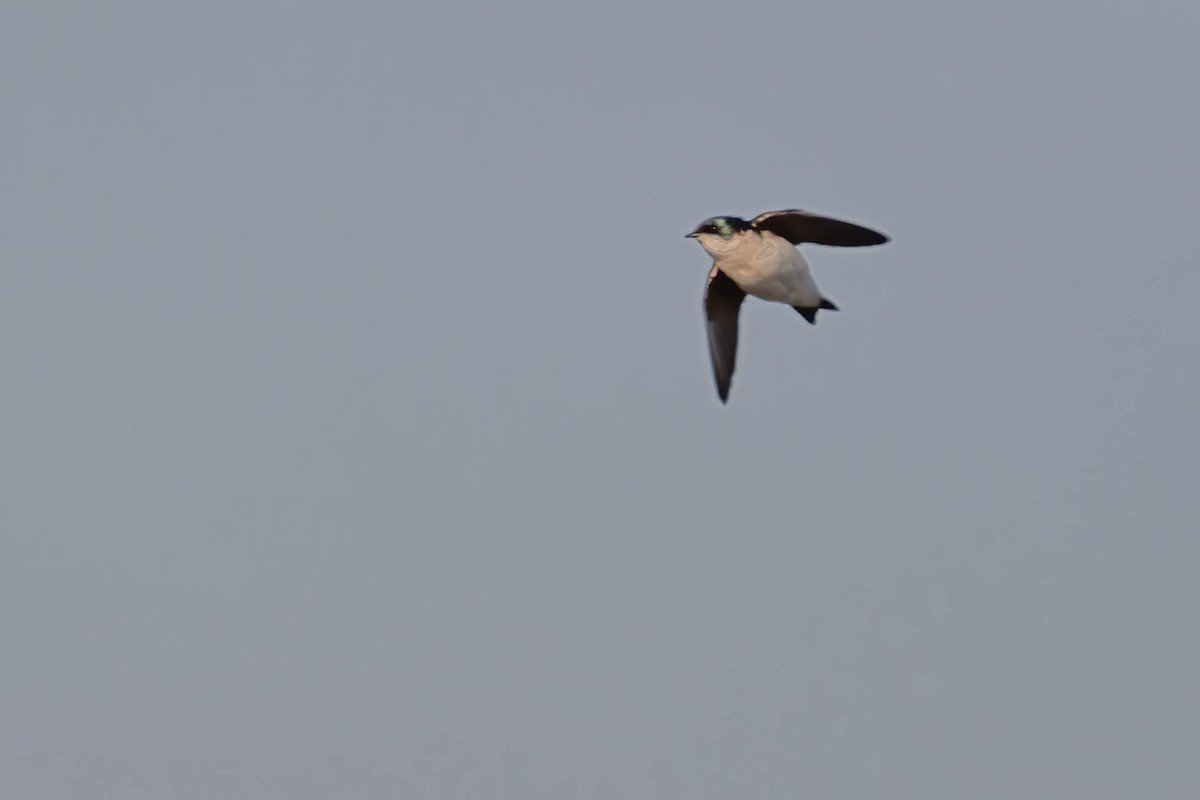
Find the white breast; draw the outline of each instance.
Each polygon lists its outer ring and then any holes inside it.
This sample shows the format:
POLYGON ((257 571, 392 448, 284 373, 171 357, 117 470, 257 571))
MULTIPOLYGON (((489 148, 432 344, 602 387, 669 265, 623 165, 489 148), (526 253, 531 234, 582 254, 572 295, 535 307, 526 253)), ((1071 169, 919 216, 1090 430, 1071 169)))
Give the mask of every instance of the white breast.
POLYGON ((799 250, 788 241, 770 232, 748 231, 728 242, 717 236, 703 236, 700 243, 713 257, 717 267, 724 272, 747 293, 765 300, 781 302, 796 306, 815 307, 820 304, 821 295, 811 275, 808 264, 799 250), (715 239, 713 243, 704 240, 715 239))

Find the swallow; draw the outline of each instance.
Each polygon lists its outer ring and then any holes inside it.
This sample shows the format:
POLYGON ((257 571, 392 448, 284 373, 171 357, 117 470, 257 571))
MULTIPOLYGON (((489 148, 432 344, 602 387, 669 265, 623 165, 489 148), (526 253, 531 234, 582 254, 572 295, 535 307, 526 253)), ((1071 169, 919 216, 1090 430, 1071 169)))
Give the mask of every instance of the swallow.
POLYGON ((797 246, 806 243, 843 247, 873 246, 888 243, 889 237, 870 228, 796 209, 763 212, 749 221, 733 216, 710 217, 685 236, 694 238, 714 260, 707 281, 704 303, 710 354, 718 394, 723 404, 727 402, 735 366, 738 335, 738 319, 742 302, 747 295, 790 305, 811 324, 815 324, 818 310, 837 311, 838 306, 822 295, 813 278, 809 265, 797 246))

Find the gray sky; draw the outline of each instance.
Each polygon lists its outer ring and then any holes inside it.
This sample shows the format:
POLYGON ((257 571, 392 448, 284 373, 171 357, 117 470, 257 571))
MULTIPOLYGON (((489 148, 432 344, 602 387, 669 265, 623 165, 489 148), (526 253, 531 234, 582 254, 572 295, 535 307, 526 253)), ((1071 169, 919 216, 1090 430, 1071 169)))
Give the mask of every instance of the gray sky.
POLYGON ((1200 254, 1195 238, 1200 162, 1200 5, 1188 2, 830 3, 563 3, 69 2, 0 2, 0 408, 0 670, 0 798, 94 798, 1191 798, 1199 793, 1196 611, 1200 254), (700 305, 708 258, 685 234, 703 217, 797 206, 846 218, 892 234, 886 248, 808 251, 823 291, 843 308, 812 329, 788 308, 748 301, 731 405, 718 404, 709 370, 700 305))

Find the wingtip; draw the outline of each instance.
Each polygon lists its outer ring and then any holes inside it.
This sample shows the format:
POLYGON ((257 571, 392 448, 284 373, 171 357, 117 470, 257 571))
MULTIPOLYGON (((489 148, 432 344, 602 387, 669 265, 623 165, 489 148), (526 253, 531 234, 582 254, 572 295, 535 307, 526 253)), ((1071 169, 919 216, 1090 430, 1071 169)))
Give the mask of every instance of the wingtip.
POLYGON ((886 234, 873 229, 860 226, 863 232, 860 240, 849 246, 876 246, 885 244, 891 241, 890 237, 886 234))
POLYGON ((732 382, 732 375, 728 376, 730 377, 722 382, 720 374, 715 382, 718 397, 722 404, 727 404, 731 390, 732 382))

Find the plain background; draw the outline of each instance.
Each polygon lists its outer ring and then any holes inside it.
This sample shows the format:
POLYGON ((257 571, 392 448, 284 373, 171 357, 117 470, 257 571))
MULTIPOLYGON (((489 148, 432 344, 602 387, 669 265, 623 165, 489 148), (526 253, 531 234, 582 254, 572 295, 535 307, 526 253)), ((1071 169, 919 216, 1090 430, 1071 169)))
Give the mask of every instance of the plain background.
POLYGON ((1200 62, 1195 1, 712 3, 70 2, 0 2, 0 527, 0 798, 1065 798, 1193 798, 1200 794, 1197 608, 1200 345, 1200 62), (886 248, 808 250, 823 291, 843 308, 811 328, 789 309, 750 300, 743 309, 741 358, 728 408, 715 399, 699 307, 709 260, 684 234, 705 217, 796 206, 843 217, 892 234, 886 248))

